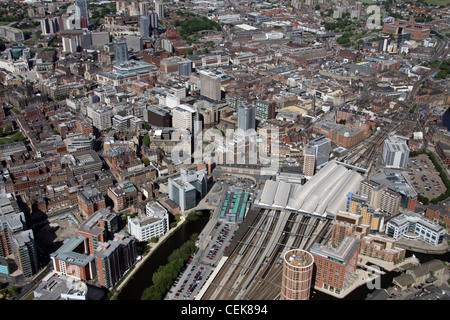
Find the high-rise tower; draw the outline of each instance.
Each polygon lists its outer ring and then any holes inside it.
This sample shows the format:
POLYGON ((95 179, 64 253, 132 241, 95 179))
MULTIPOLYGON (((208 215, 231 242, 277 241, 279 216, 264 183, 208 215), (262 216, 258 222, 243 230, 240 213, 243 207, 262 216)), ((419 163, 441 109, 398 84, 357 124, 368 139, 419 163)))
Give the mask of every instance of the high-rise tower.
POLYGON ((280 300, 309 300, 313 274, 314 258, 311 254, 306 251, 294 249, 286 252, 284 257, 281 292, 280 300))
POLYGON ((75 24, 77 29, 87 29, 88 27, 88 17, 87 0, 76 0, 74 1, 75 9, 75 24))

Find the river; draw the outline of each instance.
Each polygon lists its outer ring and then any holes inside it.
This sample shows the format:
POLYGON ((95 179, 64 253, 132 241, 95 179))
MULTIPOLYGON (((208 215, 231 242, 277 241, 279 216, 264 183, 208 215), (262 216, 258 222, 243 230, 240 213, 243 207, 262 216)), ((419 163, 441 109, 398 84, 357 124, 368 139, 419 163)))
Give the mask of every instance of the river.
POLYGON ((209 210, 202 210, 204 213, 198 220, 185 223, 161 244, 159 246, 148 259, 122 289, 117 298, 117 300, 140 300, 142 294, 146 288, 152 285, 152 275, 158 270, 159 266, 167 264, 168 262, 167 258, 173 251, 177 249, 184 243, 189 240, 191 235, 195 233, 201 234, 201 232, 208 222, 210 217, 209 210))
POLYGON ((442 121, 442 125, 446 127, 449 132, 450 130, 450 113, 448 110, 443 116, 442 121))

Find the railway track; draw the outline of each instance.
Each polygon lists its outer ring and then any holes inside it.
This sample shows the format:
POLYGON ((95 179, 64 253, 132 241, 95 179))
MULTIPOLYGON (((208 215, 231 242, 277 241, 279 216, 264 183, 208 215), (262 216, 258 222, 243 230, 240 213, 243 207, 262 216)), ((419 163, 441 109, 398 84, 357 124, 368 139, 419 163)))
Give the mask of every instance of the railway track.
POLYGON ((322 242, 327 237, 331 224, 331 220, 295 212, 268 210, 263 210, 248 228, 241 238, 237 240, 236 248, 226 261, 208 289, 201 299, 210 300, 216 299, 225 300, 270 300, 279 298, 283 264, 283 252, 293 248, 308 249, 314 242, 322 242))
POLYGON ((353 148, 348 151, 347 155, 340 159, 340 161, 350 165, 356 166, 365 169, 369 172, 376 158, 381 152, 383 145, 384 141, 386 140, 390 133, 396 132, 402 124, 407 115, 407 112, 403 112, 400 116, 394 118, 392 122, 385 126, 380 128, 376 133, 369 137, 353 148))

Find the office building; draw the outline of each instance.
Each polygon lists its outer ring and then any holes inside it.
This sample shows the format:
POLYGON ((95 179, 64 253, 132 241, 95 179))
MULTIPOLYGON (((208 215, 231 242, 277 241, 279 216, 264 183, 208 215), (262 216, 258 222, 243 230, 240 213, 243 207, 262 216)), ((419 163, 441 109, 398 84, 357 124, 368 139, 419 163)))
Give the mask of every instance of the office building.
POLYGON ((314 258, 308 251, 294 249, 288 251, 284 254, 282 279, 280 300, 309 300, 312 283, 314 263, 314 258))
POLYGON ((207 174, 206 169, 195 171, 190 171, 181 167, 180 176, 176 178, 169 178, 168 182, 169 194, 169 198, 173 201, 180 206, 180 210, 183 212, 196 206, 201 199, 206 195, 207 188, 206 177, 207 174))
MULTIPOLYGON (((147 80, 159 74, 159 69, 154 65, 141 60, 130 60, 126 62, 119 62, 117 61, 113 63, 113 69, 110 71, 99 71, 96 76, 98 83, 105 86, 112 86, 117 87, 125 85, 129 85, 136 81, 143 80, 147 80)), ((126 42, 123 43, 126 45, 126 42)))
POLYGON ((103 108, 99 108, 97 109, 93 109, 91 113, 92 122, 95 127, 99 130, 105 130, 111 127, 112 125, 112 111, 108 109, 103 108))
POLYGON ((116 130, 122 132, 129 130, 136 130, 136 128, 142 124, 142 120, 136 116, 130 115, 126 116, 116 115, 112 117, 112 127, 116 130))
POLYGON ((217 74, 213 72, 205 70, 199 71, 200 77, 200 94, 206 97, 217 101, 221 100, 221 78, 220 74, 217 74))
POLYGON ((65 158, 69 161, 69 169, 73 172, 74 176, 85 173, 89 173, 101 170, 103 165, 102 161, 99 156, 95 151, 92 150, 88 151, 75 154, 71 154, 65 158))
POLYGON ((316 169, 320 168, 328 163, 330 155, 331 143, 330 139, 326 138, 326 136, 322 136, 315 139, 313 139, 308 142, 308 146, 314 148, 315 162, 315 169, 316 169))
POLYGON ((178 67, 181 60, 179 57, 168 57, 170 58, 165 58, 160 60, 160 69, 162 73, 170 73, 177 74, 179 71, 178 67))
POLYGON ((53 34, 59 31, 60 31, 59 23, 59 19, 57 18, 44 18, 40 20, 40 23, 42 35, 48 35, 53 34))
POLYGON ((329 134, 329 138, 337 145, 345 148, 351 148, 355 146, 365 139, 366 135, 365 134, 366 131, 361 128, 354 127, 350 127, 345 125, 339 125, 333 128, 332 128, 329 134))
POLYGON ((88 215, 86 216, 90 216, 95 212, 106 207, 104 195, 96 188, 94 187, 86 187, 79 191, 77 196, 79 209, 82 213, 88 215))
POLYGON ((243 130, 241 131, 245 134, 248 130, 255 130, 256 128, 256 119, 255 106, 251 105, 247 105, 245 106, 240 107, 237 109, 238 123, 238 130, 243 130))
POLYGON ((142 36, 140 36, 128 35, 124 37, 128 48, 135 51, 139 51, 143 50, 143 45, 142 36))
POLYGON ((409 33, 399 33, 398 36, 397 40, 397 44, 398 48, 405 44, 405 41, 409 41, 411 38, 411 34, 409 33))
POLYGON ((196 102, 195 102, 193 106, 195 108, 199 111, 200 119, 204 127, 204 128, 208 128, 212 126, 217 123, 218 123, 219 119, 219 117, 218 106, 205 100, 200 100, 196 102))
POLYGON ((386 35, 388 36, 381 36, 378 45, 378 52, 380 53, 384 53, 388 51, 388 48, 391 42, 390 36, 386 35))
POLYGON ((128 61, 128 48, 126 42, 120 42, 114 44, 115 60, 115 61, 119 63, 126 62, 128 61))
MULTIPOLYGON (((14 211, 11 207, 11 212, 6 212, 5 205, 0 212, 0 257, 5 257, 9 255, 13 254, 12 240, 12 236, 19 233, 25 229, 26 223, 24 212, 16 213, 14 211)), ((9 200, 6 198, 1 198, 1 200, 7 200, 5 201, 9 206, 9 200)))
POLYGON ((144 121, 148 123, 153 126, 165 128, 163 127, 172 127, 172 115, 170 111, 163 105, 153 105, 151 106, 147 106, 143 114, 144 121))
POLYGON ((267 120, 275 118, 275 111, 276 103, 272 101, 264 100, 258 100, 254 103, 256 111, 255 109, 256 117, 258 118, 267 120))
POLYGON ((138 214, 135 218, 128 217, 128 232, 140 241, 149 241, 152 237, 158 238, 162 236, 169 231, 169 216, 168 212, 162 205, 155 201, 150 201, 146 204, 145 211, 145 216, 138 214))
POLYGON ((394 135, 390 135, 384 142, 384 146, 382 154, 383 159, 386 167, 388 168, 407 169, 408 162, 409 156, 409 149, 407 143, 408 139, 403 137, 394 135))
POLYGON ((383 27, 382 32, 384 33, 396 35, 406 33, 410 34, 410 38, 414 40, 423 40, 430 37, 431 29, 429 25, 422 23, 417 22, 413 19, 408 20, 397 20, 397 19, 391 22, 387 22, 383 23, 383 27))
POLYGON ((356 270, 360 243, 358 239, 349 236, 344 238, 338 247, 334 248, 318 243, 314 243, 311 247, 309 251, 314 258, 314 262, 316 269, 315 280, 314 287, 323 289, 327 291, 339 294, 343 292, 349 284, 349 281, 356 270))
POLYGON ((33 300, 51 301, 64 300, 87 300, 88 290, 88 286, 83 282, 77 279, 60 274, 52 272, 43 278, 42 282, 34 289, 33 293, 34 297, 33 300))
POLYGON ((111 187, 108 190, 108 195, 112 200, 114 204, 113 211, 119 212, 124 209, 128 208, 140 202, 142 197, 140 192, 137 189, 131 182, 127 181, 122 181, 117 184, 117 186, 111 187))
POLYGON ((171 53, 175 50, 174 49, 173 44, 171 40, 164 38, 161 41, 161 45, 164 50, 171 53))
POLYGON ((394 215, 398 213, 400 208, 413 211, 416 206, 418 195, 414 188, 400 170, 386 169, 384 171, 373 176, 369 179, 364 180, 361 184, 357 194, 368 196, 369 202, 374 208, 394 215))
POLYGON ((179 61, 178 64, 178 75, 182 77, 189 77, 191 73, 192 69, 192 61, 188 60, 183 60, 185 61, 179 61))
POLYGON ((139 12, 140 16, 147 16, 149 12, 149 8, 150 4, 149 2, 139 2, 139 12))
POLYGON ((172 127, 184 130, 188 130, 192 133, 197 133, 201 128, 200 124, 198 123, 199 119, 199 113, 196 107, 190 105, 184 104, 180 104, 172 110, 172 127))
POLYGON ((140 33, 141 37, 148 37, 151 35, 150 26, 150 17, 148 16, 140 16, 140 33))
POLYGON ((1 36, 12 42, 20 42, 25 40, 24 32, 22 30, 6 25, 2 26, 0 26, 0 36, 1 36))
POLYGON ((76 6, 75 17, 75 23, 76 29, 87 29, 89 24, 88 17, 88 15, 87 0, 74 0, 74 5, 76 6))
POLYGON ((73 53, 77 52, 78 47, 77 46, 76 39, 73 37, 62 37, 63 51, 64 52, 68 52, 73 53))
POLYGON ((165 11, 163 3, 159 1, 155 1, 155 10, 159 19, 165 18, 164 17, 165 15, 165 11))
POLYGON ((385 233, 396 240, 404 237, 408 239, 420 239, 427 243, 435 246, 442 243, 447 230, 437 223, 432 221, 417 213, 411 211, 407 211, 387 221, 385 233))
POLYGON ((32 230, 26 230, 26 222, 24 212, 16 212, 18 203, 10 201, 7 197, 0 197, 0 257, 6 257, 12 255, 19 270, 27 278, 36 274, 39 268, 39 264, 34 237, 34 234, 32 230))
POLYGON ((8 263, 6 259, 0 256, 0 274, 7 275, 11 274, 10 273, 10 271, 8 263))

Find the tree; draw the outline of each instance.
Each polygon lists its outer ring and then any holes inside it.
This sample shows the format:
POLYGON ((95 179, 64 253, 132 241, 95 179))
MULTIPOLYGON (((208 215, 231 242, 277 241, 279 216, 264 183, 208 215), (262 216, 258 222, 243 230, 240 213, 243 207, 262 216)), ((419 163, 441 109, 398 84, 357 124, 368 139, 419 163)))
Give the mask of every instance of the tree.
POLYGON ((150 162, 151 161, 147 158, 142 158, 142 161, 146 167, 149 166, 150 162))
POLYGON ((144 135, 144 136, 142 140, 142 144, 146 147, 149 147, 150 143, 150 138, 148 134, 144 135))
POLYGON ((12 131, 12 127, 10 126, 6 126, 5 129, 5 135, 10 135, 12 131))
POLYGON ((150 240, 150 242, 155 243, 159 242, 158 241, 158 238, 156 237, 152 237, 150 240))

